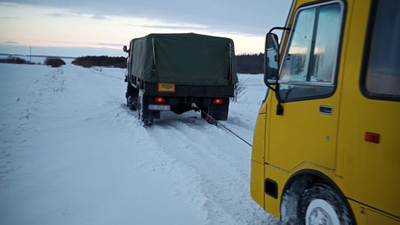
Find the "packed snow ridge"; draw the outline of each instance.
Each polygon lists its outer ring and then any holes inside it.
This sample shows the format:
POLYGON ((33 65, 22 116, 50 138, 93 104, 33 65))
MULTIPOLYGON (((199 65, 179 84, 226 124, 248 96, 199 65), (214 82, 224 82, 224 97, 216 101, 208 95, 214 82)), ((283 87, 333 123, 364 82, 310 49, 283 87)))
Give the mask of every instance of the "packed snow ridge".
MULTIPOLYGON (((125 104, 125 70, 109 68, 81 68, 68 63, 60 68, 52 68, 40 65, 22 65, 0 64, 0 224, 8 225, 117 224, 160 225, 169 224, 176 225, 217 224, 276 224, 277 220, 265 212, 251 199, 249 189, 251 148, 221 127, 210 125, 194 111, 178 115, 167 112, 150 127, 144 128, 137 118, 137 113, 128 110, 125 104)), ((229 120, 221 122, 248 141, 252 141, 257 112, 265 95, 266 89, 260 75, 239 75, 240 80, 246 80, 246 93, 236 102, 230 103, 229 120)))

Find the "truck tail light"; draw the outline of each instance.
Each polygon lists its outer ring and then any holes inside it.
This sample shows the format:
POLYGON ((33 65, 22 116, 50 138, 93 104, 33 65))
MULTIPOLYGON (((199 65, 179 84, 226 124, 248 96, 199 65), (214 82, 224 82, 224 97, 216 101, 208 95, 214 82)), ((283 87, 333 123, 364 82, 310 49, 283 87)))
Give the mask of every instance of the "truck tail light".
POLYGON ((213 102, 214 104, 218 105, 223 103, 222 99, 214 99, 213 102))
POLYGON ((156 103, 164 103, 165 102, 165 98, 161 97, 156 97, 155 100, 156 103))

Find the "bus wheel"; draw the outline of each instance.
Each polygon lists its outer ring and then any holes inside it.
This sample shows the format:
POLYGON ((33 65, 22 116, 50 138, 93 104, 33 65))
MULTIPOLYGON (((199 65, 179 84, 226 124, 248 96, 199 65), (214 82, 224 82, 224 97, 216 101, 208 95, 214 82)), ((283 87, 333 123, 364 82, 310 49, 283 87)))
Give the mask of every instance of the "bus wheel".
POLYGON ((298 207, 299 225, 352 225, 351 220, 349 214, 349 210, 340 196, 332 190, 332 188, 327 185, 323 184, 317 184, 312 187, 304 191, 300 199, 298 207))

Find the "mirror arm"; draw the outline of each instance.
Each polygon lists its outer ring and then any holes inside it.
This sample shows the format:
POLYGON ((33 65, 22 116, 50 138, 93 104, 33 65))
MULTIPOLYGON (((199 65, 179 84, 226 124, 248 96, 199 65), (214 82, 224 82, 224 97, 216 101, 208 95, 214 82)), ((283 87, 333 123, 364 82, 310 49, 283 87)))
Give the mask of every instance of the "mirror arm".
POLYGON ((275 30, 281 30, 290 31, 291 27, 273 27, 273 29, 272 27, 268 33, 271 33, 275 30))

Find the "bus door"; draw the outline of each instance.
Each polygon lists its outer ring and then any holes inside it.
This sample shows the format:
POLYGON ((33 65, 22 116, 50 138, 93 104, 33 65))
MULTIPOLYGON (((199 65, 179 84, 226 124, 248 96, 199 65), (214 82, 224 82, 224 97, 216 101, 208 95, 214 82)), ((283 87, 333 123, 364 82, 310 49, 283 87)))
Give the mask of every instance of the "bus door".
POLYGON ((289 38, 286 50, 283 56, 279 77, 279 83, 276 94, 277 98, 273 98, 271 103, 269 138, 268 163, 274 166, 289 172, 304 163, 314 164, 331 170, 335 169, 335 161, 340 94, 338 84, 338 79, 340 47, 344 14, 344 4, 340 1, 323 2, 299 8, 296 14, 289 38), (278 103, 278 97, 282 101, 283 114, 275 113, 275 107, 278 103))

